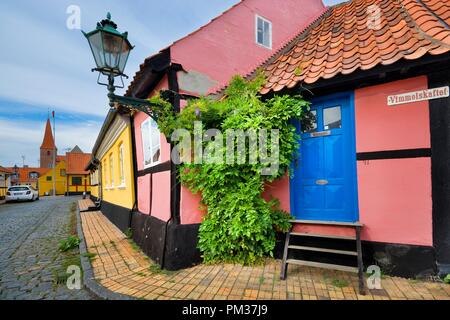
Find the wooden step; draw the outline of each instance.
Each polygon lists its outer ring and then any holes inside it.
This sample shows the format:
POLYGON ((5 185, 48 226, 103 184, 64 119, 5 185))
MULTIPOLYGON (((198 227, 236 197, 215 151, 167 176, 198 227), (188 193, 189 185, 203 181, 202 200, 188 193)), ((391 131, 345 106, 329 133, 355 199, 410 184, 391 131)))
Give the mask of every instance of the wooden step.
POLYGON ((315 237, 324 238, 336 239, 349 240, 356 240, 356 237, 352 236, 348 236, 330 235, 318 234, 308 233, 290 232, 290 235, 297 236, 315 237))
POLYGON ((288 248, 290 249, 301 250, 319 252, 332 253, 337 254, 348 255, 357 256, 357 252, 356 251, 352 251, 340 250, 323 248, 315 247, 301 246, 293 245, 289 245, 288 248))
POLYGON ((288 264, 294 264, 304 266, 314 267, 341 271, 348 272, 358 273, 358 268, 356 267, 347 266, 332 264, 318 262, 302 260, 293 259, 289 259, 285 262, 288 264))
POLYGON ((296 224, 302 224, 321 225, 339 226, 348 227, 360 227, 364 226, 361 223, 357 222, 349 222, 329 221, 309 220, 291 220, 288 222, 296 224))

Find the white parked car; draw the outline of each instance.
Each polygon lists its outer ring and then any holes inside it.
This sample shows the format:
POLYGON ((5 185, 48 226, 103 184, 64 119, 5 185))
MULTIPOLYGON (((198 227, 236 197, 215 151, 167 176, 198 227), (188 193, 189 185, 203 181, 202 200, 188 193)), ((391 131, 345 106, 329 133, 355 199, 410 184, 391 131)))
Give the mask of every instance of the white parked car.
POLYGON ((39 196, 38 191, 31 186, 25 185, 20 185, 16 186, 12 186, 8 188, 5 198, 6 202, 13 201, 17 201, 26 200, 30 201, 39 200, 39 196))

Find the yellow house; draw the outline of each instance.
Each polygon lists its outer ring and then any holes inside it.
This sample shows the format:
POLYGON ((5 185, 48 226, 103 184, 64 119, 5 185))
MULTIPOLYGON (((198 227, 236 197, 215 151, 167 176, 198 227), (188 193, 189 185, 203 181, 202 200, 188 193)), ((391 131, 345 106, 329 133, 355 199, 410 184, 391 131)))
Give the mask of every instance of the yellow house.
MULTIPOLYGON (((56 164, 55 171, 55 185, 56 195, 64 195, 66 190, 66 163, 65 159, 60 161, 56 164)), ((47 172, 40 176, 38 181, 39 189, 39 196, 53 195, 53 169, 49 169, 47 172)))
POLYGON ((7 190, 10 185, 10 176, 11 176, 13 172, 1 166, 0 167, 0 200, 3 200, 5 197, 7 190))
POLYGON ((108 114, 92 151, 92 157, 90 163, 85 169, 90 170, 92 182, 91 194, 94 199, 101 199, 101 211, 117 226, 123 231, 129 228, 131 212, 135 205, 135 180, 133 166, 132 138, 129 114, 120 114, 115 110, 111 110, 108 114))
MULTIPOLYGON (((91 186, 91 197, 93 200, 97 200, 100 198, 99 185, 99 174, 98 170, 92 170, 90 174, 91 186)), ((86 170, 90 170, 89 168, 86 170)), ((89 166, 90 168, 90 163, 89 166)))
POLYGON ((90 193, 91 189, 90 172, 85 169, 91 158, 91 154, 85 153, 76 145, 70 152, 66 153, 66 160, 67 164, 66 175, 66 195, 79 195, 85 192, 86 194, 90 193))

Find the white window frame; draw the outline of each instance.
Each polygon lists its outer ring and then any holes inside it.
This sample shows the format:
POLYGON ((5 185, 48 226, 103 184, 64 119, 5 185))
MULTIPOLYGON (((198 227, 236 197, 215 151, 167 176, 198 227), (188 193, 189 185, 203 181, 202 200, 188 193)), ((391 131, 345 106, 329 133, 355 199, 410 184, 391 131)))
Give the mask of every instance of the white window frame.
POLYGON ((272 42, 273 32, 272 23, 271 21, 256 14, 255 17, 255 43, 258 45, 268 49, 272 49, 272 42), (267 22, 269 25, 269 39, 270 45, 268 46, 258 42, 258 19, 260 19, 264 22, 267 22))
POLYGON ((109 158, 109 165, 110 173, 109 171, 110 181, 110 188, 114 188, 114 161, 113 153, 110 153, 109 158))
POLYGON ((107 162, 106 155, 101 169, 102 170, 101 175, 102 173, 102 183, 105 189, 105 190, 109 189, 108 184, 108 177, 106 173, 107 173, 107 162))
POLYGON ((119 167, 120 183, 121 181, 120 187, 124 187, 125 185, 125 181, 124 162, 124 149, 123 144, 122 142, 119 146, 119 167))
POLYGON ((143 159, 143 164, 145 169, 151 167, 152 167, 160 163, 161 159, 161 144, 160 137, 161 135, 159 129, 155 132, 151 122, 156 122, 151 118, 149 116, 149 118, 142 122, 140 126, 141 132, 142 143, 143 159), (149 147, 150 153, 153 148, 152 142, 153 142, 152 136, 153 134, 157 134, 158 136, 160 155, 159 159, 157 161, 153 161, 153 160, 150 154, 150 161, 147 165, 145 162, 146 158, 146 151, 144 145, 144 137, 145 131, 144 133, 143 127, 148 124, 148 129, 147 133, 149 141, 149 147))

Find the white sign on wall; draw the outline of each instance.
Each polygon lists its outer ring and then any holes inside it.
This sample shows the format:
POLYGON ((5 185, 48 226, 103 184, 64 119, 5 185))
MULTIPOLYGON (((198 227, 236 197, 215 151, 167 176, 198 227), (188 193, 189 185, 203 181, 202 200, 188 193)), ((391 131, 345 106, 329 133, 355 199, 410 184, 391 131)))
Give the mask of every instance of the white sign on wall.
POLYGON ((446 87, 442 87, 424 90, 395 95, 387 96, 387 105, 391 106, 409 103, 440 98, 449 97, 449 86, 444 86, 446 87))

